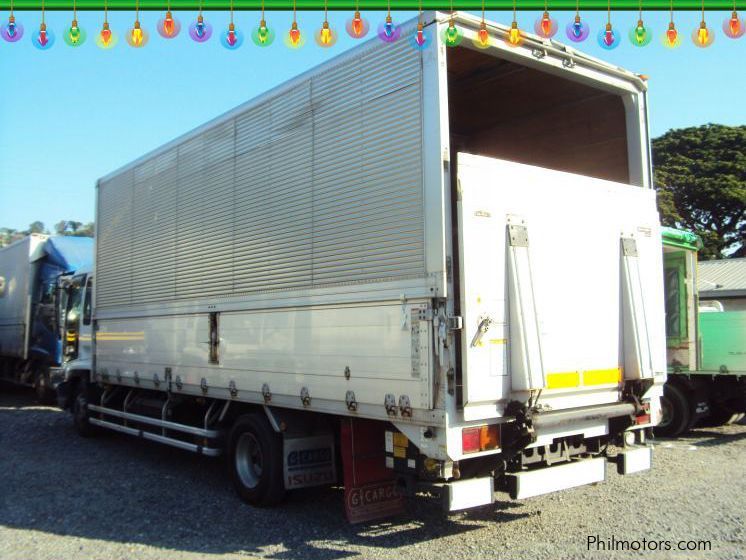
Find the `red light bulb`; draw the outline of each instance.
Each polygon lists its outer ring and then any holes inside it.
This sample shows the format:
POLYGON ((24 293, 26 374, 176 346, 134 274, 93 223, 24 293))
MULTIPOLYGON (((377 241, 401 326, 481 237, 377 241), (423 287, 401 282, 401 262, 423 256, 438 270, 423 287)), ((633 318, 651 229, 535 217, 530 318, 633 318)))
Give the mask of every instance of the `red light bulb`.
POLYGON ((38 36, 38 41, 41 46, 46 46, 48 42, 48 38, 46 28, 46 23, 41 23, 40 28, 38 36))
POLYGON ((237 39, 236 33, 235 30, 235 25, 232 23, 230 23, 228 32, 226 40, 227 42, 231 47, 236 45, 237 39))
POLYGON ((417 28, 415 39, 417 45, 422 46, 425 44, 425 40, 423 24, 422 23, 418 23, 417 28))
POLYGON ((670 22, 666 35, 668 41, 671 46, 675 45, 678 37, 678 33, 673 22, 670 22))
POLYGON ((606 26, 603 41, 604 39, 604 43, 608 46, 611 46, 614 42, 614 37, 611 24, 607 22, 606 26))
POLYGON ((486 23, 482 22, 479 30, 477 36, 479 43, 483 46, 487 46, 489 42, 489 34, 486 28, 486 23))
POLYGON ((300 32, 298 28, 297 22, 294 21, 292 24, 291 29, 289 33, 290 40, 293 45, 297 45, 299 42, 301 37, 300 32))
POLYGON ((544 11, 541 22, 541 28, 545 36, 549 36, 551 32, 552 27, 552 23, 548 13, 548 11, 544 11))
POLYGON ((111 30, 110 30, 108 22, 104 22, 103 27, 100 33, 100 37, 102 42, 104 46, 108 46, 111 40, 112 34, 111 30))
POLYGON ((175 24, 174 20, 170 11, 167 11, 165 17, 163 21, 163 30, 166 35, 171 36, 174 34, 175 28, 175 24))

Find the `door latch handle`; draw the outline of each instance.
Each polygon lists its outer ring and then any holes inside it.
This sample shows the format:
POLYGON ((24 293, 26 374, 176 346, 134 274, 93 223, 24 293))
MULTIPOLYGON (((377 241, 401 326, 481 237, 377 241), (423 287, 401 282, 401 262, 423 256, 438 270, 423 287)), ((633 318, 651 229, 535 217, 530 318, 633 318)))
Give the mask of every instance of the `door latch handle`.
POLYGON ((471 347, 476 347, 480 342, 482 338, 486 333, 489 329, 493 321, 490 317, 484 317, 480 322, 477 328, 477 331, 474 336, 470 344, 471 347))

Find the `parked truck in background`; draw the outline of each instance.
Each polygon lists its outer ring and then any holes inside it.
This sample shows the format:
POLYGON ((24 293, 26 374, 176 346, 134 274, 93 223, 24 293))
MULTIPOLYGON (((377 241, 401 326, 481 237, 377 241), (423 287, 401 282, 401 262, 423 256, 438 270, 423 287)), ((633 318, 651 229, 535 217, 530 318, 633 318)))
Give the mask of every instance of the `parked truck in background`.
POLYGON ((660 435, 674 437, 687 431, 695 425, 721 425, 741 420, 746 412, 746 311, 722 311, 712 304, 700 309, 697 293, 697 255, 701 242, 695 233, 663 227, 664 273, 668 376, 662 400, 663 417, 655 432, 660 435))
POLYGON ((62 325, 57 311, 64 303, 64 294, 59 289, 61 283, 81 267, 90 267, 93 253, 93 240, 89 238, 65 237, 53 237, 37 234, 32 234, 0 250, 0 378, 15 383, 34 386, 40 401, 47 403, 54 402, 55 398, 50 376, 50 369, 59 365, 70 350, 62 336, 62 325))
MULTIPOLYGON (((404 495, 423 485, 441 490, 447 511, 492 503, 496 489, 520 499, 606 479, 607 459, 623 474, 651 468, 651 450, 645 440, 660 417, 659 397, 666 377, 661 238, 650 169, 645 82, 638 75, 528 34, 520 47, 506 46, 506 26, 487 23, 494 45, 484 51, 473 46, 481 20, 460 12, 452 17, 465 34, 462 45, 448 49, 437 38, 452 16, 427 12, 424 17, 429 49, 416 50, 404 39, 390 45, 371 40, 245 104, 98 181, 92 365, 68 370, 59 391, 82 435, 107 428, 206 455, 225 454, 237 492, 252 505, 278 504, 287 490, 343 482, 348 518, 356 522, 397 511, 404 495), (606 454, 611 443, 620 453, 606 454)), ((403 27, 403 37, 415 32, 414 20, 403 27)))

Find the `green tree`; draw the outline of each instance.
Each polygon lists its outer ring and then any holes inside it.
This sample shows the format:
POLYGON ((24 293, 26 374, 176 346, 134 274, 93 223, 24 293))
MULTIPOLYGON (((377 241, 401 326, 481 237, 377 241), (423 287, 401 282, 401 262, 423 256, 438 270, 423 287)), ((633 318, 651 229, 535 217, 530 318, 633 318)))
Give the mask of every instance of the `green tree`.
POLYGON ((658 205, 662 220, 665 225, 691 230, 701 236, 704 246, 700 254, 705 259, 741 256, 746 256, 746 126, 728 126, 708 124, 698 127, 672 130, 653 140, 653 158, 655 183, 658 194, 658 205))

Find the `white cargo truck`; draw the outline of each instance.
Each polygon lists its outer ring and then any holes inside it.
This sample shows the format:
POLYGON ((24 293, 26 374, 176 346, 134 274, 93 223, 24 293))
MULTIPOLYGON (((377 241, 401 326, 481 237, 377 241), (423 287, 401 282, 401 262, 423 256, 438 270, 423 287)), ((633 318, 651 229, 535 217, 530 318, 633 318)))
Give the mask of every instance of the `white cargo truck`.
POLYGON ((638 76, 554 42, 527 35, 519 48, 506 45, 506 26, 487 23, 493 46, 481 50, 472 45, 481 21, 465 13, 452 16, 465 37, 460 46, 449 49, 437 39, 451 15, 430 12, 424 16, 428 47, 418 51, 408 41, 417 22, 404 25, 403 38, 392 45, 373 39, 247 103, 101 179, 98 184, 94 311, 94 363, 89 375, 68 375, 75 423, 84 435, 104 427, 208 455, 225 454, 238 493, 253 505, 277 504, 287 489, 343 482, 348 518, 357 521, 398 511, 403 496, 423 485, 440 488, 447 511, 491 503, 497 490, 522 498, 604 480, 608 459, 624 474, 650 468, 652 455, 645 438, 660 418, 659 400, 666 373, 661 241, 650 168, 645 81, 638 76))

